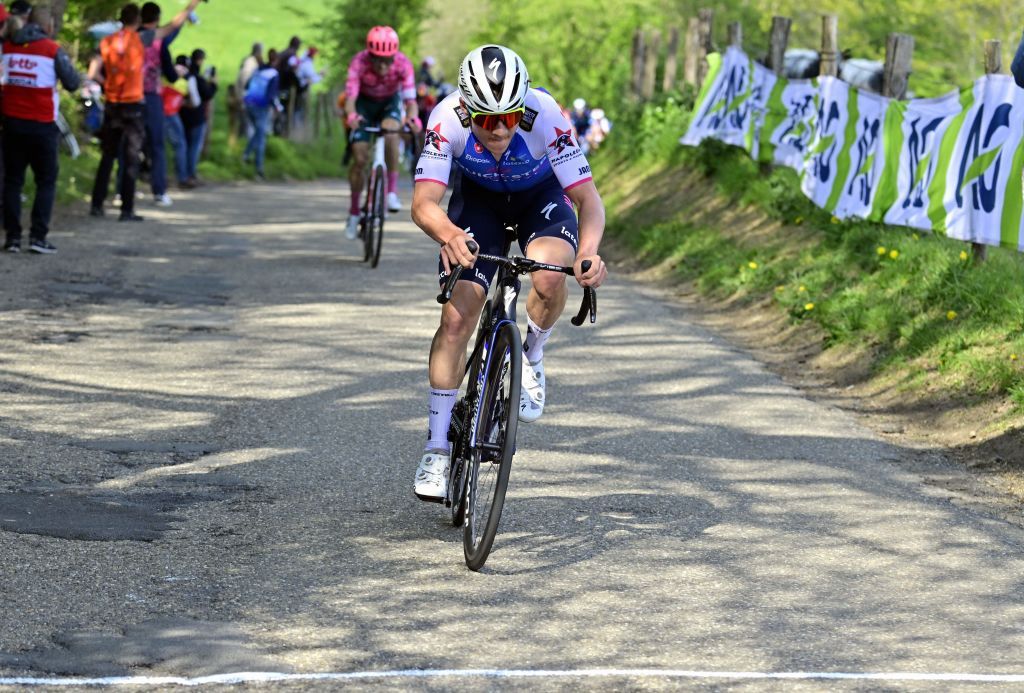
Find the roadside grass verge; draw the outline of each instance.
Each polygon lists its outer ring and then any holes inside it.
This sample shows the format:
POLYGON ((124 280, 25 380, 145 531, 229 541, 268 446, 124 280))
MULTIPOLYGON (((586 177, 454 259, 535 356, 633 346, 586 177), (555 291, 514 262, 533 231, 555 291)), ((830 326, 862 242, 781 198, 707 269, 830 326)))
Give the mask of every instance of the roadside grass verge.
POLYGON ((811 322, 822 331, 826 348, 856 349, 869 356, 874 376, 898 375, 903 388, 941 388, 954 396, 1007 398, 1015 404, 1013 415, 1024 414, 1024 258, 1017 251, 989 247, 987 262, 976 263, 968 244, 906 228, 835 219, 802 196, 797 175, 784 167, 765 171, 742 151, 711 140, 698 148, 683 148, 677 142, 688 121, 688 99, 684 96, 648 106, 623 118, 615 130, 634 133, 610 142, 593 160, 610 212, 609 233, 624 242, 644 263, 666 263, 677 276, 706 296, 757 303, 768 299, 793 322, 811 322))

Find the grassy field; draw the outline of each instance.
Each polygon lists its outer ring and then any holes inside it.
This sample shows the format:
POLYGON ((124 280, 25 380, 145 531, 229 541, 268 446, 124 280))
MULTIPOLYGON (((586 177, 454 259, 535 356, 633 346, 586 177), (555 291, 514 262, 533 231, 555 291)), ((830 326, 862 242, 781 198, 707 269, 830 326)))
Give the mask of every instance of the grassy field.
MULTIPOLYGON (((292 35, 298 35, 305 43, 315 45, 317 36, 317 22, 326 12, 324 4, 315 0, 286 0, 282 3, 239 0, 212 0, 199 6, 200 24, 187 25, 172 47, 174 54, 190 52, 195 48, 202 48, 208 53, 207 64, 217 66, 219 76, 233 80, 243 59, 250 51, 252 44, 257 41, 263 42, 267 48, 283 49, 292 35)), ((166 18, 170 18, 186 5, 185 0, 166 0, 161 4, 166 18)), ((329 56, 318 57, 318 62, 328 60, 329 56)))

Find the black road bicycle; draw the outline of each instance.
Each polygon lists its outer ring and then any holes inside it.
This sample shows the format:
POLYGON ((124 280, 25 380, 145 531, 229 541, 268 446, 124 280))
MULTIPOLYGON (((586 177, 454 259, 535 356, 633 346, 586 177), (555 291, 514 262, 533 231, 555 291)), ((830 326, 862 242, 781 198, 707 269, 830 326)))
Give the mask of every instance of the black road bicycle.
MULTIPOLYGON (((483 308, 474 348, 466 366, 469 377, 465 395, 454 406, 448 437, 451 444, 451 462, 445 506, 450 506, 453 526, 462 526, 465 562, 472 571, 482 569, 492 547, 502 512, 515 446, 521 383, 521 361, 522 341, 515 314, 516 300, 521 286, 518 276, 540 270, 554 271, 574 276, 574 268, 546 264, 523 257, 507 257, 480 254, 477 258, 495 263, 499 266, 492 295, 483 308)), ((580 313, 571 320, 574 325, 582 325, 588 314, 591 324, 596 321, 596 292, 585 287, 580 313)), ((456 265, 436 301, 447 303, 464 268, 456 265)), ((583 272, 589 271, 590 261, 584 261, 583 272)), ((471 243, 472 253, 478 249, 471 243)))

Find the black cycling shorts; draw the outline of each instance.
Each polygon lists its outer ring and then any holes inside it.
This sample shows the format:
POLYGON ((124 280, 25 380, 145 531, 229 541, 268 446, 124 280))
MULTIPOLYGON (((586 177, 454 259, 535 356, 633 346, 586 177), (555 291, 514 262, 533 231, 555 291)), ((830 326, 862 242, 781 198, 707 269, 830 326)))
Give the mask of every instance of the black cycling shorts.
MULTIPOLYGON (((460 176, 456 180, 448 208, 449 219, 472 236, 484 254, 504 255, 510 242, 506 229, 511 228, 524 255, 534 238, 547 237, 561 238, 571 245, 574 253, 578 251, 578 223, 574 207, 555 176, 551 175, 530 189, 511 193, 501 193, 490 191, 460 176)), ((493 262, 478 261, 472 270, 463 273, 459 281, 474 281, 488 291, 497 269, 493 262)), ((448 276, 439 258, 439 282, 443 286, 448 276)))

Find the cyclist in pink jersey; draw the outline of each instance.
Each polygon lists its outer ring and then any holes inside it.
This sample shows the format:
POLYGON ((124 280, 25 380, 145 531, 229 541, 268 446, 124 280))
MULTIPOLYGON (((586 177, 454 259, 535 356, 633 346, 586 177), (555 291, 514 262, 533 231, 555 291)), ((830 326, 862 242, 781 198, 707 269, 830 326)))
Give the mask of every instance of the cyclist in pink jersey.
MULTIPOLYGON (((416 133, 421 129, 417 107, 413 64, 399 49, 399 39, 394 29, 386 26, 372 27, 367 36, 367 48, 356 54, 349 65, 346 89, 346 121, 351 132, 353 161, 349 173, 351 190, 350 215, 345 234, 350 239, 355 239, 358 233, 359 207, 366 166, 370 158, 369 135, 363 128, 373 126, 397 130, 404 122, 416 133)), ((396 212, 402 207, 397 194, 399 167, 399 134, 385 134, 385 157, 388 170, 387 205, 389 211, 396 212)))

